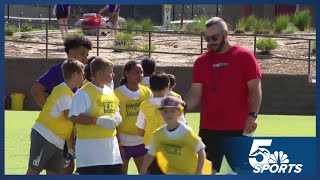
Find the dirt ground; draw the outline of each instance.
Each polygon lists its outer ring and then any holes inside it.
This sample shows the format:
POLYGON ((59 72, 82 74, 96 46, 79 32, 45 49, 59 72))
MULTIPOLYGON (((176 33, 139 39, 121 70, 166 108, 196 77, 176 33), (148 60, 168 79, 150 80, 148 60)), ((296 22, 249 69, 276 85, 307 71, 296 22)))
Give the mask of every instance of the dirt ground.
MULTIPOLYGON (((175 35, 154 33, 151 38, 151 43, 157 47, 155 51, 179 53, 193 53, 198 55, 186 55, 172 54, 152 53, 151 57, 155 59, 158 66, 192 66, 195 61, 201 52, 201 38, 198 36, 175 35)), ((264 74, 265 73, 298 74, 308 74, 308 61, 300 61, 288 59, 261 57, 259 57, 258 60, 264 74)), ((276 50, 272 51, 272 55, 282 57, 293 58, 308 59, 308 44, 306 40, 277 39, 278 47, 276 50)), ((37 44, 25 42, 19 43, 5 41, 5 56, 36 58, 45 58, 45 50, 46 48, 44 44, 37 44)), ((148 56, 148 53, 134 52, 115 52, 110 49, 99 49, 99 56, 106 57, 112 59, 115 64, 125 64, 128 60, 135 59, 140 59, 141 57, 148 56)), ((57 32, 50 32, 48 40, 49 43, 55 43, 59 45, 49 45, 48 58, 60 57, 66 57, 63 47, 61 35, 57 32)), ((254 43, 254 37, 238 36, 230 36, 230 43, 240 45, 253 51, 254 43)), ((100 36, 99 41, 99 47, 108 48, 113 48, 114 35, 109 36, 100 36)), ((41 32, 39 33, 29 33, 31 38, 22 41, 28 41, 45 43, 45 33, 41 32)), ((144 36, 140 35, 134 37, 136 45, 141 45, 148 44, 148 35, 144 36)), ((311 62, 311 73, 314 78, 316 74, 316 61, 311 62)), ((94 36, 89 36, 87 37, 92 40, 95 48, 97 46, 97 38, 94 36)), ((19 34, 12 37, 6 37, 7 40, 12 39, 22 40, 19 34)), ((315 35, 312 36, 308 35, 294 35, 294 37, 315 38, 315 35)), ((97 55, 97 47, 90 51, 90 56, 94 56, 97 55)), ((203 51, 206 51, 206 42, 203 42, 203 51)), ((311 54, 311 60, 315 60, 315 54, 311 54)))

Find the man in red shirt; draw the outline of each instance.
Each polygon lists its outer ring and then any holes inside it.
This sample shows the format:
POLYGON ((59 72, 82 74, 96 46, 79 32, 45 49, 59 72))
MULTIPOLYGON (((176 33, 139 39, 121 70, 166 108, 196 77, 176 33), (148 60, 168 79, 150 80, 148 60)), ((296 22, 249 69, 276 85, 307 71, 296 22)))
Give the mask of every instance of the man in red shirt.
POLYGON ((235 170, 230 163, 231 156, 225 144, 224 138, 229 137, 240 137, 244 135, 248 135, 254 132, 257 126, 256 121, 262 98, 261 83, 261 71, 257 61, 252 52, 236 45, 231 45, 228 39, 228 31, 226 23, 220 17, 214 17, 207 21, 206 25, 205 38, 207 45, 208 51, 201 55, 196 61, 193 68, 193 76, 192 85, 186 100, 189 109, 194 109, 201 101, 201 106, 200 129, 199 134, 206 146, 207 158, 212 161, 213 167, 213 173, 219 172, 223 156, 225 155, 232 169, 235 170))

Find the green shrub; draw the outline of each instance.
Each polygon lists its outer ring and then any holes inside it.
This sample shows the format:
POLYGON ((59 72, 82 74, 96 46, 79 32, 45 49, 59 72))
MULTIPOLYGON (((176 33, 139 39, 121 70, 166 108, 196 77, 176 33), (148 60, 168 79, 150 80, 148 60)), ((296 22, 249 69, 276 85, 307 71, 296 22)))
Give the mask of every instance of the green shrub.
POLYGON ((246 28, 246 18, 242 17, 244 18, 239 19, 236 24, 236 26, 235 33, 244 33, 246 28))
POLYGON ((11 25, 9 25, 7 26, 6 24, 5 29, 5 36, 13 36, 13 35, 16 31, 17 33, 19 29, 18 29, 15 27, 11 25))
POLYGON ((28 32, 33 30, 33 28, 31 24, 23 23, 22 23, 20 28, 21 32, 28 32))
POLYGON ((134 30, 137 23, 136 21, 132 19, 128 19, 128 21, 127 19, 123 26, 125 30, 126 28, 128 31, 126 32, 131 32, 131 30, 134 30))
MULTIPOLYGON (((144 51, 149 51, 149 46, 149 44, 145 44, 141 46, 137 49, 139 50, 144 51)), ((157 49, 156 48, 154 45, 151 45, 151 50, 150 51, 153 52, 157 49)))
POLYGON ((287 29, 290 19, 290 16, 286 15, 281 15, 277 17, 275 22, 274 25, 274 32, 277 33, 282 33, 283 30, 287 29))
POLYGON ((205 31, 205 27, 206 21, 209 19, 205 16, 200 16, 202 17, 193 19, 193 23, 190 25, 191 24, 187 24, 184 28, 185 30, 193 32, 197 32, 201 33, 205 31))
POLYGON ((297 28, 293 26, 294 27, 288 27, 284 30, 283 31, 284 34, 294 34, 298 29, 297 28))
POLYGON ((271 38, 262 38, 258 40, 257 41, 256 46, 258 50, 262 51, 262 53, 267 54, 269 54, 271 50, 273 50, 277 48, 278 46, 277 41, 271 38))
POLYGON ((245 31, 252 31, 257 20, 255 16, 253 15, 248 16, 250 17, 245 18, 245 31))
POLYGON ((124 47, 129 45, 129 46, 134 44, 133 34, 132 36, 132 34, 124 33, 119 33, 115 36, 114 43, 116 46, 120 46, 124 47))
POLYGON ((148 19, 144 19, 142 20, 140 26, 141 24, 141 29, 145 31, 150 31, 154 30, 154 25, 151 19, 149 17, 148 19))
POLYGON ((310 10, 305 10, 303 11, 302 11, 298 13, 293 16, 293 22, 296 27, 301 31, 305 31, 304 30, 310 27, 312 19, 311 16, 310 10))
POLYGON ((269 20, 265 19, 257 19, 254 24, 253 29, 253 33, 256 34, 269 34, 271 31, 271 22, 269 20))

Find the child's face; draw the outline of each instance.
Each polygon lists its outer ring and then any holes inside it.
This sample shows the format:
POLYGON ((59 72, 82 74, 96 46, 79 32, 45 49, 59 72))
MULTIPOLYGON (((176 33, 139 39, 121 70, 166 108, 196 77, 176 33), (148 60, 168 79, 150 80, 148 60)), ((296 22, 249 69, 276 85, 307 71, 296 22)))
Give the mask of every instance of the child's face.
POLYGON ((68 53, 69 58, 73 58, 83 63, 87 60, 88 55, 89 51, 90 50, 82 46, 78 47, 80 48, 70 49, 69 54, 68 53))
POLYGON ((167 107, 160 110, 160 113, 164 121, 168 124, 175 123, 177 122, 180 115, 181 115, 181 111, 179 109, 170 107, 167 107))
POLYGON ((125 73, 126 79, 127 77, 128 82, 132 83, 139 84, 143 78, 143 70, 142 66, 138 64, 138 65, 132 68, 131 69, 130 71, 126 71, 125 73))
POLYGON ((83 79, 84 73, 83 71, 79 73, 75 72, 73 75, 73 79, 71 80, 75 83, 76 87, 81 87, 83 83, 84 77, 83 79))
POLYGON ((102 73, 101 71, 102 75, 105 85, 106 85, 112 82, 113 79, 115 75, 113 72, 113 66, 109 66, 103 70, 102 69, 102 73))

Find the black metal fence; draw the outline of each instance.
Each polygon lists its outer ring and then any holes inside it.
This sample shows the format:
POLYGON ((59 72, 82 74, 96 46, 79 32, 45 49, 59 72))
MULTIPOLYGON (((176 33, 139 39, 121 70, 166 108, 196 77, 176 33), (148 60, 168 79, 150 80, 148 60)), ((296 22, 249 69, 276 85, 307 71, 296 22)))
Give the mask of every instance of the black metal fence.
MULTIPOLYGON (((308 61, 308 70, 307 74, 311 75, 311 61, 316 61, 315 59, 311 59, 311 41, 315 40, 315 34, 299 34, 305 36, 313 36, 309 38, 301 37, 293 37, 292 35, 272 34, 230 34, 230 36, 235 36, 252 37, 254 43, 253 52, 257 58, 272 58, 292 60, 303 61, 308 61), (257 37, 267 37, 281 39, 298 40, 302 40, 307 42, 308 46, 308 58, 295 58, 289 57, 273 56, 275 55, 269 56, 261 55, 257 53, 256 48, 257 37)), ((175 32, 155 31, 129 30, 133 32, 138 32, 148 34, 148 51, 141 50, 135 49, 126 49, 107 47, 103 47, 99 46, 100 36, 100 30, 108 28, 96 28, 96 39, 97 43, 95 47, 97 51, 97 56, 99 56, 99 49, 107 49, 125 51, 132 51, 148 53, 149 58, 152 53, 168 54, 191 55, 201 55, 204 49, 203 44, 204 44, 203 39, 204 34, 199 33, 183 32, 175 32), (187 36, 194 36, 198 37, 200 42, 199 53, 172 52, 168 51, 152 51, 152 34, 182 35, 187 36)), ((6 20, 7 23, 19 23, 44 24, 45 26, 45 30, 46 38, 45 42, 36 42, 21 40, 12 40, 6 39, 5 41, 11 42, 22 43, 27 43, 42 44, 46 45, 45 54, 45 58, 48 58, 48 46, 50 45, 61 46, 64 44, 60 43, 49 43, 48 37, 49 31, 49 26, 54 25, 58 26, 58 24, 49 22, 30 22, 15 20, 6 20)), ((116 29, 119 31, 129 31, 126 29, 116 29)), ((66 25, 69 26, 74 26, 72 25, 66 25)))

